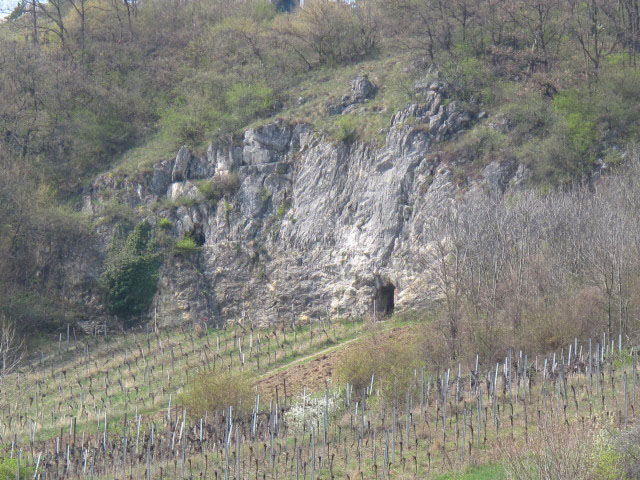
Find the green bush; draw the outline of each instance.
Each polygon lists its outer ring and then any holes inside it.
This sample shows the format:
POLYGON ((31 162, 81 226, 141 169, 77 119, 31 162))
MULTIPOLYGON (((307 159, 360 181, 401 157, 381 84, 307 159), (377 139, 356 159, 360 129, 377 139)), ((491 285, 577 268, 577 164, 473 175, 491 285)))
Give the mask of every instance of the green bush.
POLYGON ((235 83, 226 93, 226 101, 227 107, 237 126, 240 127, 247 123, 254 118, 268 114, 273 108, 275 101, 275 95, 273 90, 269 86, 258 84, 251 84, 235 83))
POLYGON ((100 279, 106 291, 106 303, 111 313, 123 319, 125 326, 133 326, 137 319, 147 311, 151 304, 157 286, 160 258, 155 252, 155 243, 152 238, 151 226, 146 221, 137 225, 127 237, 125 242, 118 238, 121 234, 116 231, 107 262, 107 268, 100 279))
POLYGON ((450 473, 439 476, 434 480, 503 480, 508 478, 503 466, 490 464, 475 467, 471 466, 466 468, 464 471, 457 473, 450 473))
POLYGON ((174 250, 178 253, 187 254, 194 253, 198 251, 200 247, 196 243, 193 237, 188 235, 185 235, 179 240, 175 243, 174 250))
POLYGON ((336 122, 337 132, 337 136, 339 140, 348 144, 353 143, 358 137, 358 133, 359 129, 357 121, 355 117, 351 115, 347 114, 339 117, 336 122))
POLYGON ((452 89, 452 96, 456 99, 468 103, 472 101, 490 105, 495 99, 494 89, 496 84, 495 79, 491 73, 486 63, 473 56, 464 56, 462 58, 443 63, 440 69, 441 78, 450 85, 452 89))
POLYGON ((261 192, 261 201, 263 202, 267 202, 271 199, 272 195, 272 193, 269 189, 265 188, 263 188, 261 192))
POLYGON ((218 189, 212 180, 201 180, 196 182, 196 186, 200 194, 207 200, 211 202, 216 203, 220 200, 222 196, 222 192, 218 189))
POLYGON ((158 123, 160 127, 163 137, 173 142, 177 145, 181 143, 187 143, 198 144, 202 142, 206 133, 211 130, 217 125, 216 120, 222 115, 201 99, 188 97, 175 102, 173 106, 164 110, 158 123))
POLYGON ((72 127, 74 131, 78 155, 84 157, 86 161, 98 159, 105 160, 131 146, 135 138, 134 131, 131 126, 124 118, 124 113, 108 105, 103 111, 94 112, 86 108, 76 109, 72 114, 72 127))
POLYGON ((509 139, 506 135, 501 133, 490 127, 480 123, 460 137, 458 141, 451 144, 449 148, 455 157, 467 161, 474 161, 479 160, 483 165, 500 157, 508 144, 509 139))
POLYGON ((181 403, 193 417, 202 417, 207 413, 223 410, 231 406, 235 414, 243 415, 251 412, 254 405, 254 380, 246 374, 239 372, 225 372, 215 374, 207 373, 201 373, 189 382, 180 398, 181 403))
POLYGON ((583 172, 587 161, 586 157, 577 155, 573 149, 567 147, 566 137, 559 132, 555 132, 544 139, 534 138, 520 146, 516 153, 516 157, 531 168, 532 174, 532 180, 535 184, 555 186, 569 182, 583 172))
POLYGON ((501 109, 504 116, 508 121, 510 125, 509 135, 517 139, 533 135, 543 135, 548 134, 553 127, 554 122, 556 118, 551 108, 551 102, 537 91, 529 91, 521 89, 518 85, 513 85, 509 84, 503 87, 502 96, 507 97, 507 104, 501 109))
POLYGON ((276 212, 276 217, 281 220, 285 217, 284 216, 291 206, 289 202, 285 202, 283 203, 277 207, 276 212))
POLYGON ((636 422, 616 435, 611 441, 605 436, 598 460, 596 479, 608 480, 619 479, 623 480, 640 478, 640 463, 638 460, 640 457, 640 423, 636 422))
POLYGON ((632 454, 625 458, 624 454, 618 452, 615 448, 610 445, 604 445, 597 454, 597 463, 595 469, 595 473, 593 477, 598 480, 625 480, 633 478, 633 477, 628 476, 624 469, 625 463, 629 461, 629 458, 634 458, 633 454, 632 454))
POLYGON ((370 14, 371 10, 367 8, 355 8, 342 2, 327 0, 306 1, 305 8, 299 9, 292 15, 282 16, 276 19, 275 31, 285 46, 289 46, 292 58, 301 60, 306 67, 329 65, 333 66, 361 60, 373 54, 378 48, 380 27, 375 16, 370 14))
POLYGON ((583 102, 576 91, 572 91, 565 93, 556 95, 553 100, 554 108, 562 117, 565 125, 568 131, 568 136, 572 146, 578 155, 584 155, 593 148, 599 138, 595 120, 586 102, 583 102))
POLYGON ((234 172, 226 172, 228 173, 219 174, 215 176, 212 180, 214 186, 221 194, 221 196, 229 196, 234 194, 238 189, 240 185, 240 180, 238 175, 234 172))
POLYGON ((234 172, 218 174, 211 179, 196 181, 196 185, 200 194, 215 206, 223 197, 233 195, 237 190, 240 184, 239 176, 234 172))
POLYGON ((120 201, 116 198, 113 198, 106 201, 102 204, 102 209, 96 222, 99 223, 129 223, 134 216, 134 212, 127 204, 120 201))
MULTIPOLYGON (((17 466, 17 459, 13 458, 5 458, 0 460, 0 480, 16 480, 17 466)), ((24 465, 25 461, 23 460, 20 466, 19 480, 27 480, 32 478, 34 474, 34 467, 24 465)))
POLYGON ((164 230, 170 230, 173 226, 172 222, 167 218, 163 218, 158 221, 158 227, 164 230))

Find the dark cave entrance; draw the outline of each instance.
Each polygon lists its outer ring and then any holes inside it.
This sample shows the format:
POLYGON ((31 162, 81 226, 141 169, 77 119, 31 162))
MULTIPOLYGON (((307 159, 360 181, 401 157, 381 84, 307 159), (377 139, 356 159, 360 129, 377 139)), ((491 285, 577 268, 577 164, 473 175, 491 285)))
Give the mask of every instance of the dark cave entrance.
POLYGON ((396 287, 392 283, 387 283, 376 288, 375 306, 375 310, 377 315, 390 315, 393 313, 395 306, 395 291, 396 287))
POLYGON ((205 234, 204 234, 202 225, 198 223, 193 228, 191 232, 191 236, 195 242, 198 246, 202 246, 205 244, 206 240, 205 234))
POLYGON ((294 7, 295 7, 297 2, 293 0, 278 0, 274 2, 277 10, 283 12, 289 12, 293 11, 294 7))

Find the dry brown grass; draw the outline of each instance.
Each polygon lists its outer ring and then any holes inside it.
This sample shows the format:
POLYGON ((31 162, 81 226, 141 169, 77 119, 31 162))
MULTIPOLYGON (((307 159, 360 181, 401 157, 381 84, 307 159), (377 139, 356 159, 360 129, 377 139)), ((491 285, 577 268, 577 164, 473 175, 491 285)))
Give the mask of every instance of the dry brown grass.
POLYGON ((515 480, 573 480, 593 478, 598 464, 598 457, 595 449, 599 427, 591 423, 567 425, 560 418, 550 418, 543 421, 539 428, 534 434, 529 436, 527 443, 505 441, 499 450, 509 478, 515 480))
POLYGON ((182 404, 192 416, 201 417, 208 413, 216 411, 222 411, 231 405, 238 416, 250 412, 253 405, 254 395, 253 380, 248 375, 238 372, 224 372, 213 374, 204 372, 195 377, 186 387, 180 399, 182 404))
POLYGON ((374 329, 360 341, 350 346, 345 352, 340 363, 337 367, 334 375, 337 381, 344 383, 349 382, 353 387, 354 392, 360 393, 366 388, 370 387, 372 376, 374 381, 374 391, 379 389, 384 399, 391 400, 396 397, 399 393, 403 395, 414 384, 414 369, 422 367, 424 363, 421 353, 419 337, 416 330, 411 328, 396 328, 384 332, 374 329))

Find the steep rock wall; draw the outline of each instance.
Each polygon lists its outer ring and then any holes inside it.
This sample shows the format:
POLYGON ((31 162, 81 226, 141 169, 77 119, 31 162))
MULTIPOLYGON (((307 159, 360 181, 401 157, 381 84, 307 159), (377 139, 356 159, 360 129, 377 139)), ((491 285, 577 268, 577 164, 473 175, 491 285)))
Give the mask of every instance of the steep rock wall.
MULTIPOLYGON (((241 145, 227 147, 211 146, 204 157, 193 156, 187 147, 181 148, 175 160, 157 163, 151 172, 132 179, 101 175, 85 198, 84 209, 100 217, 103 200, 114 193, 152 222, 164 217, 171 220, 175 237, 196 232, 203 244, 198 254, 173 256, 164 262, 155 305, 159 322, 210 320, 216 323, 246 317, 261 323, 307 315, 362 315, 368 312, 423 308, 434 295, 424 272, 425 249, 429 247, 429 219, 459 194, 500 193, 524 174, 512 165, 493 163, 483 169, 478 178, 461 191, 453 177, 454 165, 441 163, 437 147, 467 127, 475 120, 453 102, 446 102, 441 84, 423 86, 423 102, 407 106, 393 116, 383 148, 373 148, 358 142, 351 144, 329 141, 305 124, 291 124, 281 121, 246 131, 241 145), (233 194, 218 202, 206 201, 194 182, 205 179, 223 179, 231 173, 237 175, 238 185, 233 194)), ((107 246, 113 229, 104 226, 102 237, 107 246)))

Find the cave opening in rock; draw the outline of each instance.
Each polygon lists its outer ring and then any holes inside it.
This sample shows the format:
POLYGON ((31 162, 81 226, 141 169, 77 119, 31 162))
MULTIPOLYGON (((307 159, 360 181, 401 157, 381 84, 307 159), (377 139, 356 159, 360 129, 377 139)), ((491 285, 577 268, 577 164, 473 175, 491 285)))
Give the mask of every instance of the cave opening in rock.
POLYGON ((298 2, 296 2, 293 0, 278 0, 274 2, 277 10, 283 12, 289 12, 293 11, 294 8, 298 2))
POLYGON ((205 235, 203 231, 202 225, 198 224, 196 224, 193 229, 191 233, 191 235, 193 239, 198 246, 202 246, 206 243, 206 239, 205 235))
POLYGON ((376 313, 379 315, 390 315, 393 313, 395 306, 395 287, 392 283, 387 283, 377 288, 375 301, 376 313))

